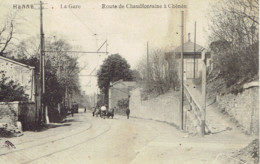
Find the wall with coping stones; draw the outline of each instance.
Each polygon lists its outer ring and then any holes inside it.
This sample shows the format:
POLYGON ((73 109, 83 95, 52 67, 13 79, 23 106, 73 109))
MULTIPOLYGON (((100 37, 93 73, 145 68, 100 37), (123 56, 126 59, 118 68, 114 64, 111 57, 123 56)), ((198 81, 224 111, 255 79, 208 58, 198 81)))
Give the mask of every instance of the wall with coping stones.
POLYGON ((144 101, 141 100, 141 92, 140 88, 136 88, 130 92, 130 99, 129 104, 130 112, 130 116, 133 116, 139 118, 149 119, 169 123, 175 126, 179 126, 179 107, 178 100, 173 100, 177 97, 173 95, 178 93, 173 93, 172 91, 153 99, 144 101))
POLYGON ((18 120, 18 108, 19 102, 0 102, 0 123, 7 124, 7 128, 17 127, 16 126, 16 124, 18 120))
POLYGON ((246 89, 242 92, 237 95, 231 94, 222 95, 218 95, 216 99, 221 108, 231 116, 236 122, 242 126, 243 130, 244 131, 248 134, 257 134, 258 136, 259 130, 259 87, 254 87, 246 89))
POLYGON ((17 127, 17 121, 20 121, 22 124, 23 130, 31 130, 35 128, 36 128, 36 122, 38 113, 35 112, 37 112, 36 110, 35 103, 31 102, 0 102, 0 124, 7 124, 7 128, 12 128, 10 129, 17 127))
MULTIPOLYGON (((180 123, 179 106, 179 99, 178 101, 179 94, 176 92, 171 91, 165 94, 153 99, 144 101, 141 101, 141 92, 140 88, 136 88, 138 89, 133 90, 130 92, 131 94, 130 98, 129 107, 131 111, 130 116, 135 116, 133 117, 148 119, 165 122, 173 125, 178 128, 179 128, 180 123)), ((186 101, 185 100, 184 107, 184 130, 191 134, 197 135, 200 131, 200 124, 198 120, 193 112, 188 110, 189 108, 186 101)))

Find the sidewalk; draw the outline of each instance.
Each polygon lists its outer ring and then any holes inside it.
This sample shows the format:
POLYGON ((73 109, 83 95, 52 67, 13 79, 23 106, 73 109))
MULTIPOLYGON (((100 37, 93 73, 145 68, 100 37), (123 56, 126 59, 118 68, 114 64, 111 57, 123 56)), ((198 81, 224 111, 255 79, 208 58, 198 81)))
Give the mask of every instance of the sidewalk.
POLYGON ((194 137, 187 137, 186 133, 173 128, 172 126, 164 125, 164 130, 170 133, 163 133, 152 141, 139 151, 135 159, 130 164, 137 164, 141 163, 146 164, 201 164, 219 164, 226 163, 225 159, 231 159, 235 161, 239 159, 232 159, 232 152, 236 151, 245 147, 251 140, 246 136, 242 136, 231 131, 227 131, 210 135, 207 135, 203 137, 196 136, 194 137))

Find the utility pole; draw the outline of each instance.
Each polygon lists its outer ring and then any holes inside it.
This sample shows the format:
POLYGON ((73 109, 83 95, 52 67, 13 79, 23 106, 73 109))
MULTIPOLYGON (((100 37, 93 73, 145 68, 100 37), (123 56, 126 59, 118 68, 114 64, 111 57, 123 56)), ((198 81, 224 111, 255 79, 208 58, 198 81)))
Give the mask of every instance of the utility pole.
POLYGON ((42 97, 43 93, 43 76, 42 78, 43 70, 42 71, 43 66, 42 68, 43 62, 43 55, 44 51, 43 38, 43 27, 42 12, 42 1, 40 1, 40 50, 41 48, 40 55, 40 108, 39 112, 40 118, 40 122, 44 121, 43 120, 43 108, 42 101, 43 95, 42 97))
MULTIPOLYGON (((46 97, 45 92, 45 51, 44 53, 45 46, 45 42, 44 33, 42 37, 43 41, 43 47, 42 62, 42 68, 43 66, 42 71, 42 93, 44 96, 45 97, 46 97)), ((44 123, 46 123, 46 119, 48 116, 47 117, 47 113, 46 109, 47 111, 47 107, 44 101, 43 104, 43 117, 44 115, 43 119, 44 123)))
POLYGON ((43 95, 45 95, 45 45, 43 27, 43 11, 42 13, 43 7, 43 3, 44 2, 40 1, 40 88, 40 108, 39 112, 40 120, 38 121, 46 123, 46 118, 45 103, 42 101, 44 97, 43 95))
POLYGON ((183 35, 184 31, 183 33, 184 25, 184 11, 181 11, 181 22, 182 20, 181 25, 181 84, 180 89, 181 93, 180 102, 180 129, 182 130, 184 129, 183 124, 183 60, 184 44, 184 33, 183 35))
POLYGON ((149 86, 150 80, 150 73, 149 70, 150 72, 149 65, 149 49, 148 40, 147 42, 147 86, 149 86))
POLYGON ((195 60, 196 56, 196 22, 195 20, 195 25, 194 38, 194 72, 193 76, 194 80, 196 77, 195 72, 196 74, 196 63, 195 65, 196 58, 195 60))
POLYGON ((106 39, 106 54, 108 54, 108 44, 106 39))
POLYGON ((201 136, 204 136, 205 135, 206 119, 206 85, 207 77, 206 79, 207 74, 206 76, 207 66, 207 58, 205 50, 203 50, 202 53, 202 64, 203 62, 202 67, 202 95, 203 101, 202 106, 202 110, 201 127, 201 136))
POLYGON ((96 100, 96 93, 94 91, 94 96, 93 107, 95 106, 96 100))

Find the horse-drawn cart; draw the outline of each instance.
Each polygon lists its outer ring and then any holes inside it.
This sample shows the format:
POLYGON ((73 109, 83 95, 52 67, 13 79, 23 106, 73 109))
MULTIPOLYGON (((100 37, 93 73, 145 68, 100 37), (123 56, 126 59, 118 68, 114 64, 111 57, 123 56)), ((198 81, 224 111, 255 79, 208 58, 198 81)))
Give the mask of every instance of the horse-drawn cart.
POLYGON ((107 116, 107 118, 111 117, 113 120, 114 114, 114 109, 110 110, 108 109, 104 106, 103 106, 99 109, 95 109, 94 113, 93 111, 93 116, 96 115, 96 116, 100 115, 100 117, 105 119, 107 116))

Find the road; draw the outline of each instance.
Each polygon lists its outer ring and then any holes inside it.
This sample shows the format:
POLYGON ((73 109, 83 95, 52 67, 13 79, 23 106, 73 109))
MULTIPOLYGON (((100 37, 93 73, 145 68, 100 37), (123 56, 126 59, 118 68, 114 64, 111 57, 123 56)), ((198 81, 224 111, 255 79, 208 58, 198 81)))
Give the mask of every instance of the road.
POLYGON ((126 164, 130 163, 134 164, 138 163, 142 164, 161 163, 177 164, 184 163, 218 163, 218 157, 225 152, 230 152, 242 148, 245 144, 233 143, 229 141, 219 140, 217 136, 208 136, 201 138, 196 136, 191 138, 187 137, 187 134, 178 130, 174 127, 165 123, 156 121, 134 118, 127 119, 122 116, 117 116, 113 119, 104 119, 97 117, 92 117, 90 112, 84 113, 80 109, 80 113, 74 115, 74 117, 68 116, 66 123, 56 124, 51 124, 49 128, 39 132, 24 132, 23 137, 11 138, 1 138, 0 143, 2 146, 7 139, 14 144, 16 148, 0 147, 0 163, 13 163, 11 164, 22 163, 58 163, 97 164, 101 163, 110 164, 126 164))

